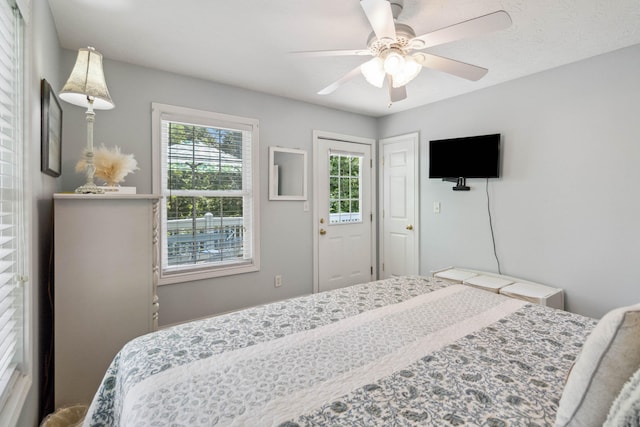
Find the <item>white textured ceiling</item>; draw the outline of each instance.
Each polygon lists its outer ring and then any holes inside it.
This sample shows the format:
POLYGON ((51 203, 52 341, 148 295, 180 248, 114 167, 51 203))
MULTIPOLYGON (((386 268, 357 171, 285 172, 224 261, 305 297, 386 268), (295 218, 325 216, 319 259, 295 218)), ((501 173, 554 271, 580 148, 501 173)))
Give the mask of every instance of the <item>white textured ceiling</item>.
POLYGON ((357 0, 49 0, 61 45, 70 50, 92 45, 107 58, 213 81, 377 117, 405 110, 632 45, 640 43, 640 0, 407 0, 398 21, 412 26, 418 35, 498 10, 508 11, 514 24, 505 30, 432 48, 428 52, 488 68, 488 75, 476 82, 472 82, 424 68, 419 76, 407 85, 408 98, 389 106, 387 90, 370 86, 360 75, 331 94, 322 96, 315 94, 369 57, 332 57, 310 58, 289 55, 291 51, 365 48, 371 28, 357 0))

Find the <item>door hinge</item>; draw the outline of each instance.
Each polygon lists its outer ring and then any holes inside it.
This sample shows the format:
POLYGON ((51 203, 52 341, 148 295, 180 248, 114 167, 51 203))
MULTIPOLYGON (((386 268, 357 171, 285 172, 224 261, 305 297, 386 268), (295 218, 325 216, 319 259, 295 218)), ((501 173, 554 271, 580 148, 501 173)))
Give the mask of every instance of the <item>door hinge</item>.
POLYGON ((373 266, 370 267, 371 275, 373 275, 373 266))
POLYGON ((370 220, 373 221, 373 213, 371 213, 370 216, 370 220))
POLYGON ((370 168, 373 168, 373 159, 370 159, 370 168))
POLYGON ((382 263, 382 270, 384 273, 385 269, 385 265, 386 264, 382 263))

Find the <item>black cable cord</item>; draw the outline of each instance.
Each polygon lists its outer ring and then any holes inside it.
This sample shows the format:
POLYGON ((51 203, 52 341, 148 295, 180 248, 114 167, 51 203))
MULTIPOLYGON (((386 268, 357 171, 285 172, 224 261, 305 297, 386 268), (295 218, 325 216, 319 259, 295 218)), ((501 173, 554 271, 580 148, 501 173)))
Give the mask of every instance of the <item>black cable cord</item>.
POLYGON ((486 181, 486 185, 487 207, 490 228, 494 255, 497 263, 498 271, 499 274, 502 274, 499 260, 497 254, 495 240, 494 231, 492 223, 492 219, 490 205, 490 201, 488 187, 489 180, 487 177, 486 181))

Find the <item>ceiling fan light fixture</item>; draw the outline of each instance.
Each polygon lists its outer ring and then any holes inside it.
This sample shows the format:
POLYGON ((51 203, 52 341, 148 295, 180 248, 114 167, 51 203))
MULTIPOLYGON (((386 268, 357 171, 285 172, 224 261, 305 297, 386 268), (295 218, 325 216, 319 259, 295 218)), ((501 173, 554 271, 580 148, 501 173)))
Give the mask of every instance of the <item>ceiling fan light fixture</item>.
POLYGON ((384 85, 384 80, 388 79, 389 97, 392 103, 406 98, 405 86, 419 74, 422 68, 429 68, 444 72, 472 81, 482 78, 488 69, 427 53, 411 52, 510 27, 512 21, 507 12, 501 10, 454 24, 417 36, 409 25, 397 22, 398 15, 402 9, 404 0, 360 0, 360 4, 373 31, 367 39, 367 50, 346 50, 297 52, 314 56, 370 55, 374 58, 354 68, 335 82, 318 92, 321 95, 329 94, 346 82, 360 74, 373 86, 380 88, 384 85))
POLYGON ((390 50, 386 55, 384 59, 384 71, 388 74, 394 75, 399 72, 404 68, 404 64, 405 60, 402 54, 395 50, 390 50))
POLYGON ((383 66, 383 62, 381 58, 376 57, 362 64, 360 68, 361 72, 367 81, 372 85, 379 88, 383 87, 384 79, 386 74, 383 66))
POLYGON ((401 87, 407 84, 415 78, 420 72, 423 66, 415 60, 412 56, 408 55, 404 59, 402 68, 392 75, 393 87, 401 87))

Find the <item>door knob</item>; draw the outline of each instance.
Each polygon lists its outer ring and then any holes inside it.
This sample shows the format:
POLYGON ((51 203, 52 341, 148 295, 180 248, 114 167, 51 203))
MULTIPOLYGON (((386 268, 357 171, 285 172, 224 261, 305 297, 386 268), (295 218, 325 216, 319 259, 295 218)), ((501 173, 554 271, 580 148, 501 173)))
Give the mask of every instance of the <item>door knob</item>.
POLYGON ((326 234, 326 230, 322 229, 319 230, 320 235, 324 235, 326 234))
POLYGON ((406 228, 408 230, 413 230, 413 226, 411 225, 407 225, 406 228))

